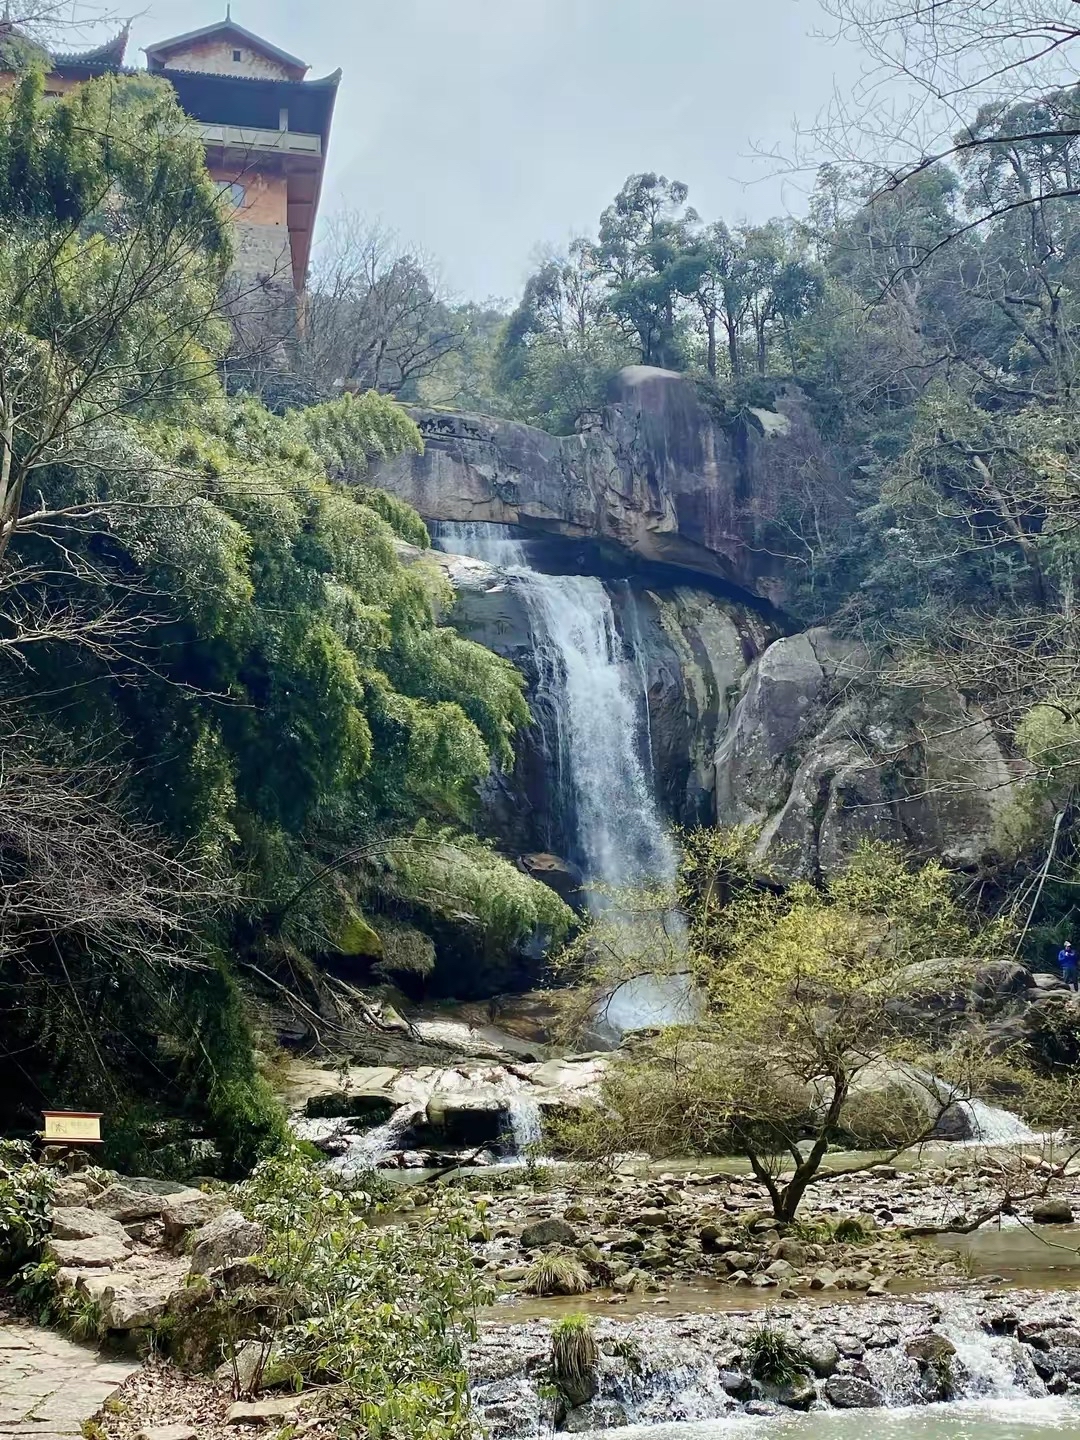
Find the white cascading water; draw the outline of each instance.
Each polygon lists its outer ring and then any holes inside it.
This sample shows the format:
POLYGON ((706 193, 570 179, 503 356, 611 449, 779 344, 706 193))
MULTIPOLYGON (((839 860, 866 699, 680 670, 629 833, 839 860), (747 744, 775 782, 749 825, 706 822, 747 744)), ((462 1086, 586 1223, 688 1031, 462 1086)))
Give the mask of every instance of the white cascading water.
MULTIPOLYGON (((677 856, 657 804, 651 770, 646 679, 639 654, 630 654, 617 628, 611 600, 601 580, 591 576, 545 574, 531 567, 525 543, 511 538, 505 526, 481 523, 444 523, 435 528, 436 542, 446 552, 469 556, 500 569, 518 589, 528 615, 542 707, 549 724, 544 734, 553 771, 553 788, 570 823, 568 838, 586 880, 586 898, 591 910, 602 910, 608 891, 635 884, 672 881, 677 871, 677 856)), ((687 976, 655 975, 628 982, 611 996, 597 1017, 596 1037, 608 1042, 633 1029, 687 1022, 697 1011, 687 976)), ((664 934, 643 937, 641 948, 682 946, 682 917, 672 913, 663 920, 664 934)))
POLYGON ((1040 1142, 1047 1138, 1031 1129, 1023 1119, 1001 1108, 976 1099, 959 1101, 960 1108, 968 1114, 972 1133, 972 1143, 1000 1146, 1040 1142))
POLYGON ((346 1176, 359 1174, 375 1168, 389 1155, 401 1147, 401 1140, 423 1111, 416 1103, 408 1103, 396 1109, 387 1122, 351 1139, 347 1150, 331 1162, 331 1168, 346 1176))
POLYGON ((513 1097, 508 1104, 508 1123, 514 1156, 527 1156, 532 1148, 542 1141, 542 1119, 540 1107, 534 1098, 523 1095, 513 1097))
POLYGON ((628 658, 606 589, 596 577, 546 575, 530 567, 525 544, 507 536, 506 527, 473 523, 438 526, 437 543, 448 552, 467 555, 504 570, 515 581, 529 616, 540 693, 550 698, 555 734, 547 737, 556 769, 555 786, 570 799, 579 862, 591 887, 590 903, 602 904, 604 890, 644 881, 669 881, 675 874, 676 856, 657 806, 647 758, 647 708, 643 677, 635 659, 628 658))

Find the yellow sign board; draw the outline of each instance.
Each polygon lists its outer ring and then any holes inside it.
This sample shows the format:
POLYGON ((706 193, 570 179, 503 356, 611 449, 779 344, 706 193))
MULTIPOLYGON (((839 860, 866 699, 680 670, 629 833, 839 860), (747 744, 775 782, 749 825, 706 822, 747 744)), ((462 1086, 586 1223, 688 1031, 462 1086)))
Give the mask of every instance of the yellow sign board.
POLYGON ((46 1143, 69 1143, 92 1144, 102 1143, 101 1130, 101 1113, 89 1112, 43 1112, 45 1125, 43 1136, 46 1143))

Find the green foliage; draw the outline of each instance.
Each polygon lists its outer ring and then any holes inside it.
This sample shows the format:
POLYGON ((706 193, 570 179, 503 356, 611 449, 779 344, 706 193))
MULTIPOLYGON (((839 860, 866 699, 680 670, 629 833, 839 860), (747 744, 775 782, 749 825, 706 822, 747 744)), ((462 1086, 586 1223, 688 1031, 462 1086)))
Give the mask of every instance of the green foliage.
POLYGON ((371 1197, 330 1183, 323 1168, 289 1149, 261 1164, 238 1194, 239 1207, 266 1228, 267 1240, 256 1260, 279 1294, 260 1336, 267 1356, 273 1348, 276 1365, 293 1371, 301 1383, 337 1384, 358 1426, 375 1437, 463 1437, 471 1433, 462 1354, 463 1343, 475 1336, 476 1309, 491 1299, 471 1261, 467 1237, 477 1226, 477 1215, 441 1198, 421 1224, 371 1226, 371 1197))
POLYGON ((836 1243, 847 1244, 856 1244, 865 1242, 870 1236, 865 1223, 856 1217, 846 1217, 836 1222, 833 1228, 833 1238, 836 1243))
POLYGON ((789 1383, 807 1372, 799 1346, 785 1333, 764 1322, 747 1337, 745 1348, 751 1374, 770 1385, 779 1387, 789 1383))
MULTIPOLYGON (((602 1084, 605 1115, 571 1125, 569 1144, 607 1143, 607 1152, 644 1149, 655 1155, 743 1152, 769 1195, 777 1221, 791 1222, 829 1147, 844 1132, 844 1117, 864 1069, 905 1061, 916 1042, 937 1039, 930 1022, 920 1030, 918 998, 943 979, 967 989, 978 961, 1009 956, 1014 939, 1007 920, 980 924, 960 901, 958 880, 935 861, 916 867, 895 847, 866 841, 820 888, 802 882, 783 888, 763 874, 752 830, 701 830, 686 835, 677 898, 687 922, 686 944, 647 950, 653 971, 692 974, 708 1009, 699 1021, 639 1037, 609 1069, 602 1084)), ((656 936, 676 897, 657 892, 651 931, 645 897, 632 893, 624 906, 618 898, 574 947, 585 978, 593 977, 582 1006, 642 971, 641 934, 656 936)), ((900 1148, 927 1137, 947 1099, 928 1093, 919 1124, 907 1104, 887 1116, 900 1148)))
POLYGON ((590 1289, 589 1277, 581 1263, 571 1256, 553 1252, 538 1256, 528 1267, 523 1284, 524 1291, 539 1296, 559 1295, 570 1296, 584 1294, 590 1289))
POLYGON ((58 1179, 56 1172, 35 1161, 29 1144, 13 1141, 0 1141, 0 1276, 6 1276, 37 1259, 50 1231, 52 1195, 58 1179))

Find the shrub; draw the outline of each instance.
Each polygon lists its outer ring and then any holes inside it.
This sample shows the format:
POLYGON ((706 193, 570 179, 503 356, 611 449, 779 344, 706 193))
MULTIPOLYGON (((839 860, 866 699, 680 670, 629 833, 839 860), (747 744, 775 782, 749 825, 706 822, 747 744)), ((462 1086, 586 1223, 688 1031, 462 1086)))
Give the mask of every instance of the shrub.
POLYGON ((525 1275, 524 1290, 535 1295, 578 1295, 586 1293, 590 1287, 589 1277, 580 1263, 572 1257, 554 1253, 539 1256, 531 1265, 525 1275))
POLYGON ((22 1142, 0 1141, 0 1276, 5 1276, 37 1259, 50 1231, 51 1199, 58 1178, 55 1172, 34 1160, 29 1144, 22 1142))
POLYGON ((343 1406, 351 1408, 357 1427, 373 1440, 393 1434, 419 1440, 464 1440, 471 1433, 462 1353, 465 1341, 476 1336, 475 1311, 491 1298, 471 1261, 469 1240, 483 1214, 445 1195, 438 1196, 421 1225, 370 1225, 379 1204, 368 1191, 338 1184, 294 1145, 262 1162, 236 1193, 239 1209, 263 1225, 267 1239, 253 1261, 274 1285, 270 1304, 263 1286, 255 1309, 244 1315, 244 1294, 223 1296, 238 1307, 237 1322, 223 1327, 223 1335, 251 1336, 253 1317, 264 1363, 271 1357, 295 1376, 297 1382, 339 1385, 343 1406))
POLYGON ((841 1116, 842 1129, 855 1148, 876 1150, 906 1148, 926 1133, 929 1121, 926 1099, 903 1085, 890 1085, 881 1090, 865 1091, 852 1095, 845 1104, 841 1116))
POLYGON ((869 1231, 865 1222, 857 1217, 844 1217, 833 1226, 833 1238, 836 1243, 845 1244, 857 1244, 864 1243, 869 1237, 869 1231))

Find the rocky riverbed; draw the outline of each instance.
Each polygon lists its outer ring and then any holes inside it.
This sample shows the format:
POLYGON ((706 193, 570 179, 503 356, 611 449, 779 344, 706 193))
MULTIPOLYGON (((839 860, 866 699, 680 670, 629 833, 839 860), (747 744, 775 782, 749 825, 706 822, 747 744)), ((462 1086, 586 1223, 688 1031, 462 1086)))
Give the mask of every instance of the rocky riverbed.
MULTIPOLYGON (((797 1225, 777 1226, 765 1207, 762 1187, 748 1176, 704 1174, 615 1175, 578 1184, 549 1171, 544 1189, 534 1189, 527 1176, 506 1179, 502 1190, 483 1190, 478 1176, 471 1187, 486 1211, 487 1234, 475 1242, 477 1264, 489 1271, 500 1294, 518 1294, 536 1286, 531 1268, 540 1257, 558 1255, 573 1261, 591 1289, 609 1292, 613 1300, 637 1292, 662 1293, 672 1284, 703 1276, 735 1291, 774 1291, 788 1298, 811 1292, 855 1291, 882 1295, 899 1282, 922 1285, 968 1278, 965 1258, 909 1231, 922 1227, 957 1225, 999 1203, 1005 1191, 1024 1196, 1003 1224, 1068 1225, 1080 1210, 1080 1173, 1057 1174, 1052 1163, 1039 1154, 1006 1155, 956 1150, 954 1163, 909 1171, 885 1164, 815 1185, 797 1225)), ((423 1203, 406 1195, 401 1204, 423 1203)))
POLYGON ((553 1382, 550 1324, 488 1325, 468 1355, 472 1389, 480 1418, 493 1440, 527 1440, 555 1428, 572 1432, 811 1409, 866 1409, 883 1406, 920 1406, 959 1398, 1080 1394, 1080 1295, 985 1291, 977 1296, 929 1295, 916 1301, 817 1307, 776 1306, 765 1313, 736 1313, 597 1322, 593 1329, 600 1355, 591 1373, 568 1398, 553 1382), (767 1358, 783 1353, 783 1375, 767 1358))

